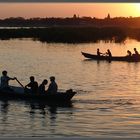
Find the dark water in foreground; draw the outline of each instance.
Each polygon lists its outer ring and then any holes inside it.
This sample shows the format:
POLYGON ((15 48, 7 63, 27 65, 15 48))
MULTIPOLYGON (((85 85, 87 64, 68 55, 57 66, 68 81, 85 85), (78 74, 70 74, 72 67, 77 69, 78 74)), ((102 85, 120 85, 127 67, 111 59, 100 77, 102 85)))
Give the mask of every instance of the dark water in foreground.
MULTIPOLYGON (((22 101, 0 101, 0 136, 19 136, 23 137, 28 136, 62 137, 85 137, 83 136, 92 137, 97 137, 101 138, 110 137, 140 137, 140 67, 140 63, 114 62, 109 63, 105 61, 100 62, 85 60, 83 56, 81 56, 81 51, 92 52, 96 52, 97 47, 104 51, 109 48, 112 50, 113 55, 125 55, 127 49, 133 50, 134 46, 140 51, 140 43, 132 40, 125 41, 125 44, 103 43, 91 44, 93 43, 83 44, 43 44, 39 42, 30 40, 10 40, 6 41, 0 41, 0 71, 7 69, 10 76, 16 76, 23 85, 27 84, 29 75, 34 75, 39 83, 44 79, 44 77, 48 79, 50 75, 55 75, 60 89, 65 89, 72 88, 79 93, 72 99, 72 103, 68 106, 60 106, 56 107, 41 103, 28 102, 22 101)), ((15 85, 19 84, 13 81, 9 84, 15 85)))

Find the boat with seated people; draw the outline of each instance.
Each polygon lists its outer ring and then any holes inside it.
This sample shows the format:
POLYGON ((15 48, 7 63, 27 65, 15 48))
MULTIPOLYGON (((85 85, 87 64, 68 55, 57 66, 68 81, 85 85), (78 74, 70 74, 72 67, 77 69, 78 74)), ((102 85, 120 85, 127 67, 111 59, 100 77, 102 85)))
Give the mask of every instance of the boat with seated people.
POLYGON ((100 56, 88 53, 82 52, 81 52, 83 56, 89 59, 98 60, 114 61, 119 61, 134 62, 140 62, 140 55, 125 56, 112 56, 112 57, 101 55, 100 56))
POLYGON ((55 102, 67 102, 71 100, 72 98, 76 93, 76 92, 71 89, 61 92, 62 91, 53 94, 47 93, 38 93, 36 94, 29 92, 29 89, 27 90, 22 87, 9 86, 11 90, 5 90, 0 88, 0 99, 13 100, 29 100, 27 101, 32 100, 30 101, 34 100, 36 101, 55 102))

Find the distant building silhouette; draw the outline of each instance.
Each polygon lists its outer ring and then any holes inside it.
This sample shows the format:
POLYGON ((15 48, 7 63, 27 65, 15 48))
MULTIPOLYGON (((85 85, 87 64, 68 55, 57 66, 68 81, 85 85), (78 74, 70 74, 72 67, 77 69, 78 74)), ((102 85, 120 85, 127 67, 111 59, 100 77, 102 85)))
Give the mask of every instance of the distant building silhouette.
POLYGON ((75 15, 74 13, 73 18, 77 18, 76 13, 75 15))
POLYGON ((111 18, 109 13, 107 16, 107 19, 110 19, 111 18))

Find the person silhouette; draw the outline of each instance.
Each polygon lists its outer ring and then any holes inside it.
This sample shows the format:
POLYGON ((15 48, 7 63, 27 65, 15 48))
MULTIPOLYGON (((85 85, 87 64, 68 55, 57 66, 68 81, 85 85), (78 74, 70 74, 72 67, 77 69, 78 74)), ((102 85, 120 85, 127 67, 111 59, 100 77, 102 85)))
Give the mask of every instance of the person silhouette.
POLYGON ((99 47, 97 50, 97 56, 101 56, 99 55, 104 54, 100 52, 99 47))
POLYGON ((25 88, 29 87, 31 91, 31 93, 37 93, 38 91, 38 84, 35 80, 34 76, 30 76, 30 81, 25 87, 25 88))
POLYGON ((47 86, 48 80, 46 79, 44 79, 42 83, 40 85, 38 89, 38 90, 40 94, 45 93, 46 93, 45 88, 46 84, 47 86))
POLYGON ((110 50, 108 48, 106 53, 111 59, 112 55, 112 54, 110 50))
POLYGON ((130 50, 127 50, 127 56, 132 56, 132 54, 130 50))
POLYGON ((12 78, 8 76, 8 73, 5 69, 3 72, 2 70, 1 83, 1 87, 0 85, 1 89, 9 90, 12 91, 12 88, 9 87, 9 81, 12 80, 16 80, 16 77, 12 78))
POLYGON ((52 76, 50 78, 51 83, 49 85, 47 92, 48 93, 54 94, 57 93, 58 87, 57 83, 55 82, 55 78, 56 77, 52 76))
POLYGON ((139 53, 135 47, 134 50, 134 55, 139 55, 139 53))

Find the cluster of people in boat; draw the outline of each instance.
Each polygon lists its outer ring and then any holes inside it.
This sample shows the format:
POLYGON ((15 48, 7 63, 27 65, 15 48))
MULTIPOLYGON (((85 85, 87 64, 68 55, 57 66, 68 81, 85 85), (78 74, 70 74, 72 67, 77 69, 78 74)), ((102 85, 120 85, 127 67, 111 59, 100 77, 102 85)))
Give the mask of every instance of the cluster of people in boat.
POLYGON ((97 52, 97 56, 105 55, 111 57, 112 57, 112 54, 110 50, 108 48, 106 53, 101 53, 98 47, 97 52))
MULTIPOLYGON (((108 48, 106 53, 101 53, 98 47, 97 52, 97 56, 105 55, 111 57, 112 57, 112 54, 110 50, 108 48)), ((134 54, 132 54, 130 50, 127 50, 127 56, 139 56, 140 55, 136 48, 134 48, 134 54)))
MULTIPOLYGON (((37 81, 36 83, 34 76, 31 76, 30 79, 30 81, 25 87, 23 86, 24 87, 26 91, 30 91, 32 93, 42 93, 40 94, 44 93, 48 93, 52 94, 57 93, 58 87, 57 83, 55 81, 55 77, 53 76, 50 77, 50 83, 47 90, 45 90, 45 86, 48 84, 48 80, 46 79, 45 78, 39 86, 37 81)), ((14 90, 10 88, 9 83, 10 80, 17 80, 17 78, 15 77, 13 78, 9 77, 7 73, 8 73, 8 72, 4 70, 2 73, 1 79, 0 80, 1 80, 1 84, 0 88, 6 90, 11 90, 9 91, 14 90)))
POLYGON ((134 54, 132 54, 130 50, 127 50, 127 56, 139 56, 140 55, 136 48, 134 48, 134 54))

